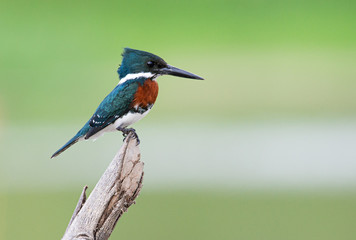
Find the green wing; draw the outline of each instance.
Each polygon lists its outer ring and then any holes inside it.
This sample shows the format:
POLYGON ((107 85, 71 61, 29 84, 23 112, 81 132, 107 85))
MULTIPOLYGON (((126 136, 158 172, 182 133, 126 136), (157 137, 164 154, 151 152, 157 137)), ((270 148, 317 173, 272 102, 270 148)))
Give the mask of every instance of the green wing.
POLYGON ((112 92, 108 94, 105 98, 100 104, 91 118, 88 122, 90 128, 89 129, 84 138, 87 139, 109 125, 115 122, 119 118, 128 113, 130 109, 130 105, 133 99, 138 87, 138 82, 126 82, 119 85, 114 88, 112 92))

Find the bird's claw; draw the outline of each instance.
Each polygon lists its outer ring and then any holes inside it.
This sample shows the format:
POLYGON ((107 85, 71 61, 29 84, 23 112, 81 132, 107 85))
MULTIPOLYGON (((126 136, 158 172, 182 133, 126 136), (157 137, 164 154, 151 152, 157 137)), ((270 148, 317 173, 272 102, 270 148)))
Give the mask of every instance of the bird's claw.
POLYGON ((128 130, 127 133, 123 133, 124 139, 123 141, 125 141, 127 137, 130 132, 133 134, 133 138, 135 138, 137 142, 136 146, 137 145, 141 144, 140 143, 140 141, 135 129, 131 128, 126 129, 128 130))
POLYGON ((140 141, 135 129, 133 128, 123 128, 119 127, 116 129, 122 132, 124 137, 123 141, 125 141, 129 133, 132 133, 133 134, 133 138, 135 138, 137 142, 137 145, 141 144, 140 143, 140 141))

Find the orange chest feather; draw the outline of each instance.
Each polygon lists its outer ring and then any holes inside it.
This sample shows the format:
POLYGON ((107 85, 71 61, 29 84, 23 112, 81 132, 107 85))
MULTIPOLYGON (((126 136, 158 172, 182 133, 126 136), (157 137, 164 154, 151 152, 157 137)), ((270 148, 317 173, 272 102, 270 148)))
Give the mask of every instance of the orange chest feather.
POLYGON ((134 96, 134 99, 131 105, 131 107, 139 106, 144 108, 148 105, 154 104, 156 100, 158 93, 158 85, 156 81, 151 81, 153 80, 149 79, 145 81, 143 85, 139 85, 139 86, 134 96))

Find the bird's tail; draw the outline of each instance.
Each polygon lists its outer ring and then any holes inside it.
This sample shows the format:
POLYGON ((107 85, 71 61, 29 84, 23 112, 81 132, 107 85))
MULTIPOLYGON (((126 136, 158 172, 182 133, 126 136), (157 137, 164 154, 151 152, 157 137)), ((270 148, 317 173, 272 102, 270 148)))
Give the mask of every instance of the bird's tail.
POLYGON ((51 157, 51 159, 57 156, 70 147, 77 142, 88 132, 90 128, 89 124, 89 120, 78 132, 74 137, 69 140, 66 144, 54 153, 51 157))
POLYGON ((57 156, 70 147, 77 142, 78 142, 80 137, 82 137, 79 133, 76 135, 71 139, 63 146, 58 150, 51 156, 51 159, 57 156))

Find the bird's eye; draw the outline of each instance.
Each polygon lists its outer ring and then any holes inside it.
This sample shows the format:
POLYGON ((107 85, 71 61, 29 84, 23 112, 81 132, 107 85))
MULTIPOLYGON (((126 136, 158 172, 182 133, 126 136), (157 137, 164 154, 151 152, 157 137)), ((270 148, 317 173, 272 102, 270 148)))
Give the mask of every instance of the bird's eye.
POLYGON ((154 62, 150 61, 148 61, 147 64, 148 67, 153 67, 154 66, 154 62))

